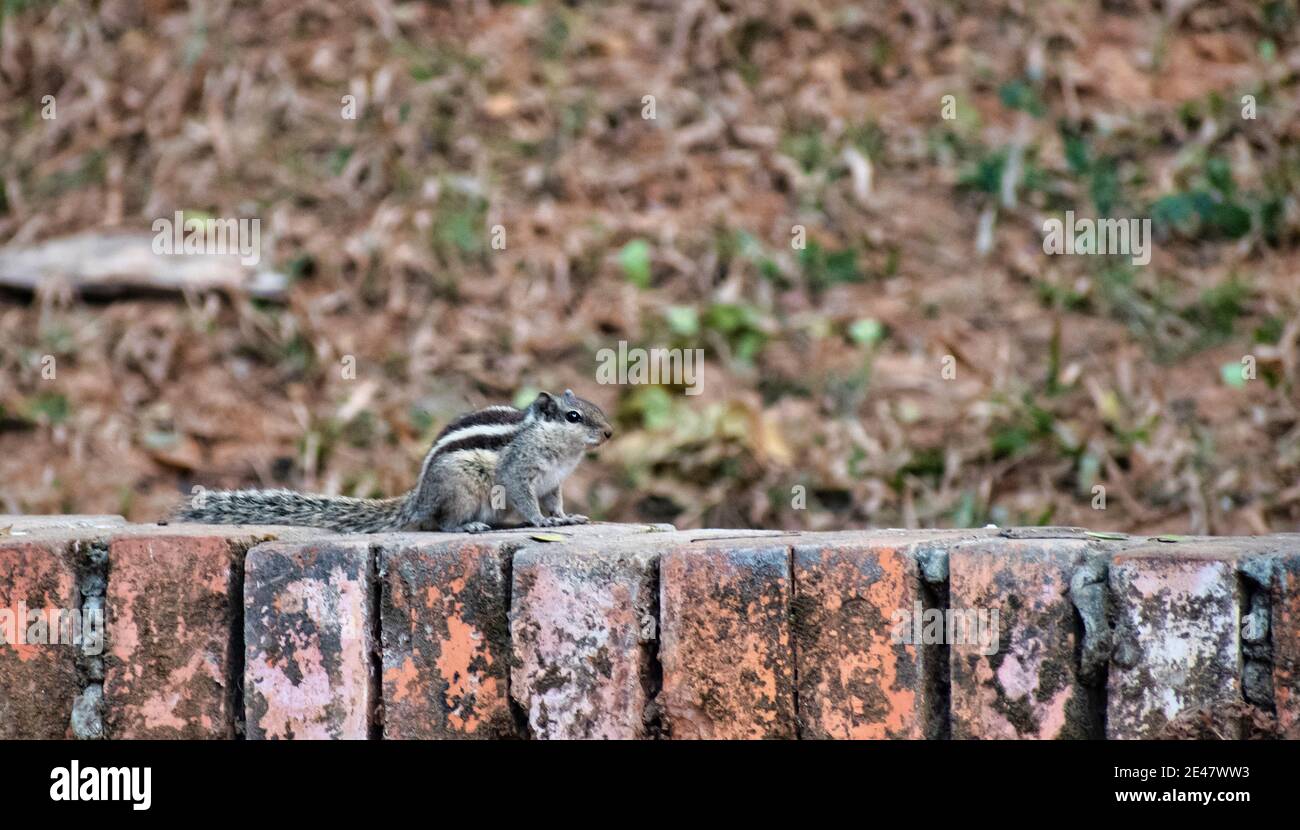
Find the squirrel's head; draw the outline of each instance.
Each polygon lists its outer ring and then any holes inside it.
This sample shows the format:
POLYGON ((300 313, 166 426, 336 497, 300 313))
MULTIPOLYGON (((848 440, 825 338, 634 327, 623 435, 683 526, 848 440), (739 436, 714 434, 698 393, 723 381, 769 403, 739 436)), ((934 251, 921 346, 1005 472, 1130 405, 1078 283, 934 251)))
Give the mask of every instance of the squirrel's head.
POLYGON ((566 389, 563 395, 556 397, 547 392, 540 392, 529 408, 530 415, 569 439, 568 443, 576 449, 595 447, 601 445, 612 436, 613 430, 604 412, 596 404, 578 397, 570 390, 566 389))

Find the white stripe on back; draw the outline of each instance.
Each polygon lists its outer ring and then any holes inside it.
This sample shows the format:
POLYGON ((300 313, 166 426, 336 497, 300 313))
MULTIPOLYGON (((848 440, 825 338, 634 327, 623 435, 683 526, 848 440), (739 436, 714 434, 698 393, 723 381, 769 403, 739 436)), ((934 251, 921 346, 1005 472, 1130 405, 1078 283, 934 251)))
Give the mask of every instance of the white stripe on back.
POLYGON ((475 425, 454 430, 443 437, 433 445, 431 452, 436 453, 440 448, 457 441, 477 437, 484 437, 508 435, 515 433, 521 425, 514 423, 510 424, 497 424, 475 425))

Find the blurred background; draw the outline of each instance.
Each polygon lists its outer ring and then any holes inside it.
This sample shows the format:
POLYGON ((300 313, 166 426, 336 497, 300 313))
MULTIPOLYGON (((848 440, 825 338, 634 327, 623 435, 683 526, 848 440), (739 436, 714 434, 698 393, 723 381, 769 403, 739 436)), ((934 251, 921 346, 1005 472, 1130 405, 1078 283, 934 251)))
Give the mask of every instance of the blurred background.
POLYGON ((569 505, 597 519, 786 528, 1064 524, 1140 532, 1250 533, 1300 529, 1300 249, 1300 13, 1295 2, 821 2, 241 2, 0 0, 0 252, 80 233, 148 232, 157 217, 260 217, 262 264, 289 278, 283 298, 182 289, 94 297, 48 286, 0 294, 0 512, 119 512, 140 522, 162 519, 194 485, 280 487, 361 496, 395 495, 410 487, 433 435, 459 411, 569 387, 607 408, 620 431, 567 485, 569 505), (1044 256, 1042 223, 1071 209, 1081 216, 1151 217, 1157 242, 1150 265, 1134 267, 1127 256, 1044 256), (704 348, 702 395, 672 386, 598 385, 596 353, 622 342, 648 348, 704 348))

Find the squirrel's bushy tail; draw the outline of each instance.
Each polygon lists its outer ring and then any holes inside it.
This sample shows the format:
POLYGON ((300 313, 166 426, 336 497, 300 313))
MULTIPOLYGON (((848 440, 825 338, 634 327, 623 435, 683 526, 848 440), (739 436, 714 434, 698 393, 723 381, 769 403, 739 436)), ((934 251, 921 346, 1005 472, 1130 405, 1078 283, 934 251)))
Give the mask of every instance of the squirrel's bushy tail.
POLYGON ((317 527, 343 533, 367 533, 405 529, 409 521, 405 508, 407 497, 378 500, 305 494, 287 490, 200 491, 178 511, 175 518, 180 521, 226 524, 273 524, 317 527))

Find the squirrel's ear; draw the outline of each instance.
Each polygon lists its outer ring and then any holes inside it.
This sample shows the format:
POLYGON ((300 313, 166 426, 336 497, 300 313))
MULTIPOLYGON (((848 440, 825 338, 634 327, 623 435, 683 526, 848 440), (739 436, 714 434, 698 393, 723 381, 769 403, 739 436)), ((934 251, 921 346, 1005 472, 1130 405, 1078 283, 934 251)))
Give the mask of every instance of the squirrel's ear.
POLYGON ((552 414, 558 411, 558 406, 550 393, 542 391, 537 396, 532 405, 535 410, 543 415, 552 414))
POLYGON ((564 399, 572 401, 576 399, 576 397, 571 389, 566 388, 563 394, 564 399))

